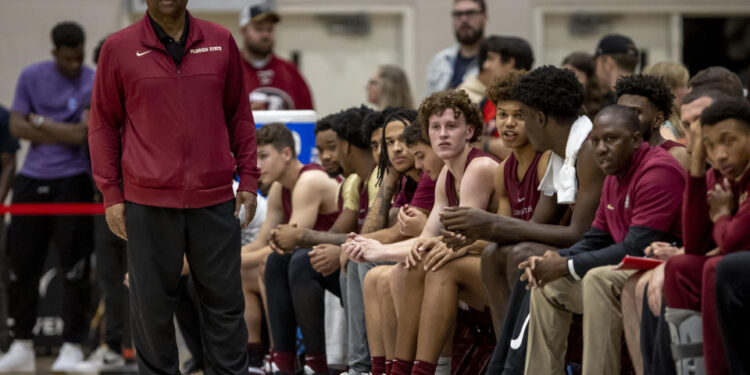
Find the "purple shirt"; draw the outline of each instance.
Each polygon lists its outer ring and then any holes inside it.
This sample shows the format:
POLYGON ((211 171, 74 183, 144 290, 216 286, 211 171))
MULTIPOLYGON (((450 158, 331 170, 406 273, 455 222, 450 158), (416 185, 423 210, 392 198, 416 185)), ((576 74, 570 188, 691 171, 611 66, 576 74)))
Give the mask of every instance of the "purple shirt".
MULTIPOLYGON (((79 123, 83 111, 89 103, 95 74, 93 70, 84 66, 80 76, 70 80, 59 73, 55 61, 46 61, 31 65, 24 69, 19 78, 11 110, 24 114, 35 113, 62 123, 79 123)), ((36 179, 51 179, 68 177, 90 172, 90 165, 84 145, 37 143, 32 142, 22 168, 19 174, 36 179)))

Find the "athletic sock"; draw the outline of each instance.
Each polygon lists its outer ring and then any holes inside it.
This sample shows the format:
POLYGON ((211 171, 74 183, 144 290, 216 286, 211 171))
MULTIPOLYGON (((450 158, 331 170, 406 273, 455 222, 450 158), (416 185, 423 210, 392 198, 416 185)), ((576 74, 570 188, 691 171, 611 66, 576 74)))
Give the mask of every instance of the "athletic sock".
POLYGON ((435 373, 436 365, 432 363, 420 361, 415 361, 412 370, 411 375, 432 375, 435 373))
POLYGON ((436 366, 435 375, 451 375, 452 365, 452 357, 439 357, 438 361, 436 366))
POLYGON ((281 372, 293 374, 295 371, 295 364, 296 358, 294 352, 283 352, 273 351, 273 362, 278 368, 281 372))
POLYGON ((394 362, 390 360, 386 360, 385 363, 386 369, 386 373, 387 375, 391 375, 392 367, 393 363, 394 362))
POLYGON ((247 350, 249 361, 249 366, 259 368, 263 366, 264 355, 265 353, 263 349, 263 345, 260 343, 247 343, 247 350))
POLYGON ((401 360, 402 359, 395 358, 392 363, 391 375, 410 375, 413 367, 414 363, 413 361, 401 360))
POLYGON ((373 375, 381 375, 385 373, 386 372, 385 357, 372 357, 371 360, 371 370, 373 375))
POLYGON ((325 353, 321 354, 306 355, 305 360, 306 366, 310 367, 316 374, 328 373, 327 359, 325 353))

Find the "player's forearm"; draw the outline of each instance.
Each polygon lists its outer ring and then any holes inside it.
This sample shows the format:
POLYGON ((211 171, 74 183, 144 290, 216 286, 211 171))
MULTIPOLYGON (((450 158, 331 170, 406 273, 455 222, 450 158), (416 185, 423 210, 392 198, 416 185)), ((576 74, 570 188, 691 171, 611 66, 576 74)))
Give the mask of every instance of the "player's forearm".
POLYGON ((503 218, 502 222, 499 220, 493 224, 493 230, 481 239, 483 239, 503 244, 509 244, 527 241, 539 242, 560 248, 568 247, 580 240, 585 232, 585 229, 581 230, 572 225, 568 226, 542 224, 530 222, 509 218, 503 218))
POLYGON ((386 261, 397 262, 401 262, 407 257, 411 250, 416 238, 411 239, 391 244, 383 247, 383 257, 386 261))
POLYGON ((317 231, 310 229, 304 229, 300 238, 298 245, 301 248, 310 248, 316 245, 323 244, 341 245, 346 241, 347 233, 338 233, 317 231))
POLYGON ((397 225, 374 232, 368 233, 363 235, 363 237, 370 238, 378 241, 383 244, 392 244, 404 240, 408 239, 409 237, 401 234, 399 230, 397 225))
POLYGON ((390 178, 385 177, 382 184, 372 205, 369 209, 360 233, 363 234, 370 233, 384 228, 389 217, 390 203, 391 202, 395 191, 395 186, 389 181, 385 181, 390 178))
POLYGON ((16 169, 15 162, 15 153, 4 155, 2 155, 2 172, 0 175, 0 203, 4 202, 12 184, 16 169))
POLYGON ((241 265, 244 267, 251 267, 260 265, 265 259, 273 251, 267 246, 251 251, 243 251, 241 254, 241 265))

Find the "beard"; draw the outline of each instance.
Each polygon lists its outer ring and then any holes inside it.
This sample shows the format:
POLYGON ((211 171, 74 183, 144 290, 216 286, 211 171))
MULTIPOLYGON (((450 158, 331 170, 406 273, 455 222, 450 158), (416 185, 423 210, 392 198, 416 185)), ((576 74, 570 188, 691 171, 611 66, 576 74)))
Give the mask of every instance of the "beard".
POLYGON ((477 43, 483 36, 484 32, 483 28, 472 29, 471 26, 463 26, 455 31, 455 35, 456 39, 460 44, 465 45, 471 45, 477 43))
POLYGON ((273 51, 273 43, 259 44, 254 44, 248 41, 245 42, 245 47, 248 51, 254 55, 266 57, 273 51))

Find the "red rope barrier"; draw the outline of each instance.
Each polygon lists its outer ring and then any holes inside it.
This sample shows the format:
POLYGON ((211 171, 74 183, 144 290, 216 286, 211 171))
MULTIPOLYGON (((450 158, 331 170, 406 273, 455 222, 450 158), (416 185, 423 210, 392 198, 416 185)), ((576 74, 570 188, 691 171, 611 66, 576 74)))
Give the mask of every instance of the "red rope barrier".
POLYGON ((103 204, 91 203, 19 203, 21 204, 0 205, 0 214, 9 213, 13 215, 97 215, 104 214, 105 210, 103 204))

